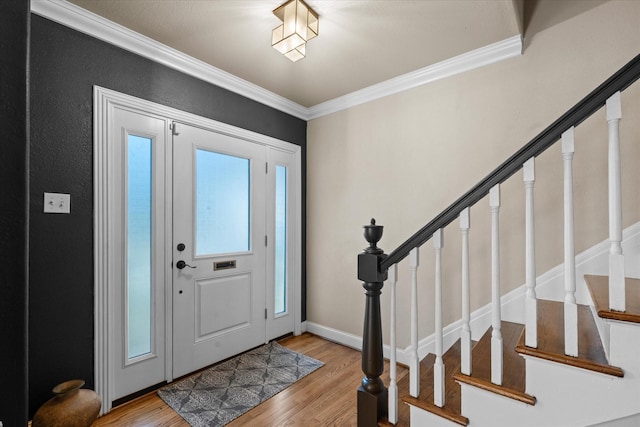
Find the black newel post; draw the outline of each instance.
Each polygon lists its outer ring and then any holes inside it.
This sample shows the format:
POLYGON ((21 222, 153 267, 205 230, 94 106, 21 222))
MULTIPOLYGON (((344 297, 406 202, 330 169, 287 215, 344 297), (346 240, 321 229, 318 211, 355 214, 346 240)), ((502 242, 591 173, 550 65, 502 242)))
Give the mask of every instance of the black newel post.
POLYGON ((375 224, 375 219, 371 219, 371 225, 364 226, 364 237, 371 245, 358 255, 358 279, 364 282, 363 286, 365 290, 366 300, 363 337, 362 360, 362 369, 365 375, 359 388, 357 397, 358 427, 367 427, 376 426, 379 419, 387 416, 388 404, 387 390, 380 377, 384 370, 383 351, 383 344, 380 305, 380 295, 384 282, 387 278, 387 271, 380 271, 380 264, 386 256, 381 249, 376 246, 377 242, 382 238, 383 227, 375 224))

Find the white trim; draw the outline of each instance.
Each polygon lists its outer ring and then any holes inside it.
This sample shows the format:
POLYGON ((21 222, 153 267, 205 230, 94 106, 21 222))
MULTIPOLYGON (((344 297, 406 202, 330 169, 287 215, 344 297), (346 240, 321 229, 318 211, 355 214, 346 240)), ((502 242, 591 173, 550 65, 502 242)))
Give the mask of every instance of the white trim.
MULTIPOLYGON (((107 244, 109 231, 114 213, 107 211, 114 208, 108 203, 110 197, 109 179, 106 164, 109 132, 107 120, 115 106, 133 110, 143 111, 165 118, 169 121, 182 122, 265 146, 273 147, 292 154, 293 158, 293 168, 296 172, 295 181, 296 242, 293 255, 297 264, 294 276, 294 333, 299 334, 304 328, 301 319, 301 267, 301 211, 301 147, 278 139, 185 112, 101 87, 95 86, 94 91, 94 258, 94 318, 95 350, 94 359, 95 369, 94 373, 95 389, 102 401, 101 415, 110 411, 114 393, 113 385, 114 377, 109 345, 113 338, 109 325, 110 304, 109 282, 113 273, 109 271, 109 260, 115 256, 115 248, 107 244)), ((166 287, 167 300, 166 304, 167 346, 170 345, 172 326, 170 282, 166 287)), ((171 351, 167 351, 167 368, 171 367, 171 351)), ((167 159, 167 174, 171 177, 171 163, 167 159)), ((172 381, 171 369, 167 369, 167 381, 172 381)), ((169 247, 165 260, 171 260, 171 251, 169 247)), ((168 221, 167 232, 171 232, 171 221, 168 221)), ((169 273, 166 277, 171 278, 171 268, 167 267, 169 273)))
MULTIPOLYGON (((312 322, 306 321, 306 332, 319 336, 325 339, 354 349, 360 351, 362 350, 362 337, 312 322)), ((420 341, 418 348, 418 352, 420 360, 424 358, 430 352, 435 348, 435 336, 431 335, 420 341)), ((408 366, 410 362, 411 347, 409 346, 404 349, 396 349, 398 363, 408 366)), ((447 338, 461 326, 457 322, 444 329, 447 338)), ((385 344, 383 347, 383 354, 385 358, 389 359, 391 350, 390 346, 385 344)), ((445 345, 447 349, 451 344, 445 345)))
MULTIPOLYGON (((164 272, 165 284, 165 367, 166 379, 168 383, 173 381, 173 293, 173 270, 172 266, 173 256, 172 240, 173 232, 173 191, 166 191, 165 198, 165 248, 165 270, 164 272)), ((165 189, 169 189, 173 188, 173 156, 172 129, 167 125, 165 139, 166 142, 165 147, 165 189)), ((103 88, 95 87, 97 93, 105 92, 103 88)))
MULTIPOLYGON (((587 271, 587 267, 589 267, 587 274, 607 275, 609 246, 610 244, 609 240, 605 240, 576 255, 575 263, 578 276, 587 271)), ((560 264, 544 273, 537 278, 536 292, 539 299, 550 299, 558 301, 562 301, 564 296, 563 293, 564 264, 560 264)), ((623 247, 625 252, 634 253, 628 258, 633 258, 638 255, 639 243, 635 240, 640 238, 640 223, 636 223, 623 230, 623 247)), ((576 297, 578 304, 590 304, 591 300, 584 286, 584 280, 580 279, 577 284, 576 297)), ((629 269, 627 276, 632 277, 637 277, 640 273, 640 269, 630 260, 625 264, 625 269, 629 269)))
POLYGON ((362 347, 362 337, 332 328, 308 321, 306 321, 306 332, 310 333, 351 348, 361 351, 362 347))
MULTIPOLYGON (((313 334, 348 347, 361 351, 362 347, 362 337, 329 327, 308 321, 306 321, 306 331, 313 334)), ((472 338, 477 341, 491 324, 491 303, 487 305, 476 310, 471 315, 471 320, 472 338)), ((462 318, 443 328, 443 347, 445 351, 451 347, 459 337, 462 326, 462 318)), ((418 344, 418 355, 420 360, 424 359, 428 353, 435 353, 435 333, 421 339, 418 344)), ((511 304, 515 301, 522 303, 525 293, 524 285, 504 295, 501 299, 503 305, 511 304)), ((408 366, 411 359, 411 347, 410 345, 403 349, 397 349, 397 362, 408 366)), ((383 353, 385 358, 389 358, 391 349, 386 343, 383 347, 383 353)))
POLYGON ((295 241, 294 254, 294 281, 298 284, 293 290, 295 307, 300 308, 294 311, 294 335, 300 335, 306 328, 302 321, 302 265, 303 261, 302 256, 302 243, 303 229, 302 225, 303 221, 302 214, 302 167, 301 151, 300 149, 295 152, 295 170, 296 174, 295 179, 294 198, 295 202, 295 221, 294 228, 295 232, 298 237, 295 241))
POLYGON ((109 357, 109 304, 108 289, 106 285, 109 281, 108 261, 109 257, 109 247, 99 243, 108 240, 108 217, 106 209, 109 205, 108 200, 108 189, 106 185, 98 185, 108 181, 107 169, 105 159, 107 159, 107 144, 100 145, 95 142, 101 139, 107 141, 108 133, 106 117, 109 103, 104 99, 96 97, 94 92, 94 110, 93 114, 94 128, 94 265, 94 336, 95 344, 94 365, 94 387, 101 399, 101 415, 111 409, 111 405, 109 385, 113 382, 109 376, 111 363, 109 357))
POLYGON ((384 97, 510 58, 521 55, 523 44, 521 35, 517 35, 455 57, 316 105, 308 108, 174 49, 131 30, 64 0, 31 0, 31 11, 43 17, 149 59, 186 74, 231 91, 245 97, 304 120, 314 119, 384 97))
POLYGON ((487 65, 521 55, 522 51, 522 38, 519 34, 510 38, 494 43, 423 68, 379 83, 337 98, 316 105, 308 109, 307 119, 312 119, 320 117, 410 89, 446 78, 487 65))
MULTIPOLYGON (((178 122, 186 123, 219 133, 280 149, 287 152, 296 153, 301 151, 301 147, 288 142, 255 132, 203 117, 149 101, 136 97, 108 89, 96 86, 97 94, 93 96, 100 96, 105 98, 105 102, 111 105, 115 105, 147 111, 149 111, 157 115, 167 117, 171 120, 178 122)), ((100 105, 97 101, 95 105, 100 105)))

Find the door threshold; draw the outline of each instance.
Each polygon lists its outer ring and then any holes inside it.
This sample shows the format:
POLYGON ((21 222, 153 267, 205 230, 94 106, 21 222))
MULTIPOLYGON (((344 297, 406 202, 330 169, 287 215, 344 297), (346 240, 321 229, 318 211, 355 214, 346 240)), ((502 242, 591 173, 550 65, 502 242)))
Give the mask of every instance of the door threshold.
POLYGON ((113 401, 112 404, 112 409, 134 400, 155 391, 164 386, 168 384, 166 380, 157 384, 148 387, 113 401))

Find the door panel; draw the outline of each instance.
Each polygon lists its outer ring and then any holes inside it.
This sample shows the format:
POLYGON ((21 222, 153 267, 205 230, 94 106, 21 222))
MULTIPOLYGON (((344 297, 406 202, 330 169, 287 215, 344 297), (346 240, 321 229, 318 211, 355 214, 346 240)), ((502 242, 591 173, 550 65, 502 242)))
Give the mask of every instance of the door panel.
POLYGON ((116 273, 110 286, 113 304, 112 330, 114 335, 111 357, 114 373, 114 400, 166 380, 165 352, 165 282, 164 267, 165 229, 164 202, 165 192, 163 163, 165 158, 167 124, 165 120, 147 114, 121 109, 115 109, 112 129, 115 141, 110 145, 114 186, 113 203, 120 214, 114 216, 111 241, 115 248, 123 248, 114 255, 113 262, 116 273))
POLYGON ((242 273, 238 275, 206 279, 196 281, 196 308, 197 328, 196 341, 206 340, 250 325, 251 321, 251 275, 247 273, 242 273), (224 299, 219 296, 224 295, 224 299))
POLYGON ((267 233, 269 237, 269 244, 267 254, 267 338, 271 340, 294 331, 293 283, 294 273, 294 266, 291 255, 295 246, 294 209, 296 202, 294 189, 295 175, 293 154, 275 149, 268 149, 268 156, 269 165, 267 181, 267 233))
POLYGON ((185 124, 176 124, 176 134, 173 140, 174 164, 174 208, 173 212, 174 238, 173 298, 174 304, 174 377, 181 376, 264 343, 266 323, 264 314, 265 300, 265 149, 260 145, 185 124), (179 268, 178 261, 185 262, 184 268, 179 268), (184 244, 184 250, 178 250, 179 243, 184 244))

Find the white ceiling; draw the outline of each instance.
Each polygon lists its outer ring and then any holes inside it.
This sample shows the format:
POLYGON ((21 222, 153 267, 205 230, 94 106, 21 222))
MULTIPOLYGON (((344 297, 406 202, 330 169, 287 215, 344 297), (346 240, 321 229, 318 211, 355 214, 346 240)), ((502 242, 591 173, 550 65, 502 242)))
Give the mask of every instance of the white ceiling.
POLYGON ((303 119, 308 120, 494 62, 522 54, 538 33, 611 0, 306 0, 320 15, 319 36, 308 42, 306 58, 294 64, 270 46, 271 32, 280 22, 271 12, 285 0, 31 0, 31 10, 35 13, 186 73, 303 119))
POLYGON ((293 63, 271 47, 271 32, 280 22, 271 12, 285 0, 70 0, 70 2, 141 34, 292 101, 304 107, 310 107, 398 76, 421 69, 447 59, 521 34, 522 20, 517 0, 372 0, 307 0, 308 4, 320 15, 319 36, 307 43, 307 58, 293 63))

